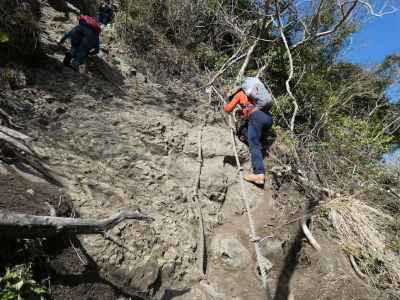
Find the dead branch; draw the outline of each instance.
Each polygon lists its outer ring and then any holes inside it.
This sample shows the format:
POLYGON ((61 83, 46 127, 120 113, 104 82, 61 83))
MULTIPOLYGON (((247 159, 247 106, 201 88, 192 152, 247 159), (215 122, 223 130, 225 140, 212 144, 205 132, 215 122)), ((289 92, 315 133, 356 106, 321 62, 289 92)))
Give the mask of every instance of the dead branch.
POLYGON ((204 85, 199 88, 198 88, 194 91, 198 91, 208 87, 212 85, 215 81, 217 79, 229 69, 232 65, 236 63, 242 59, 247 55, 243 54, 239 56, 238 55, 241 50, 240 48, 236 53, 229 58, 220 69, 207 84, 204 85))
POLYGON ((152 218, 138 212, 121 212, 104 219, 97 220, 95 219, 68 218, 45 216, 40 216, 16 213, 3 210, 0 210, 0 232, 2 237, 14 238, 32 238, 53 236, 63 232, 77 234, 98 234, 112 228, 124 220, 133 219, 147 221, 153 220, 152 218))
POLYGON ((244 62, 241 67, 240 71, 239 71, 235 80, 235 83, 233 87, 234 88, 241 80, 247 67, 251 56, 254 51, 254 50, 258 43, 259 39, 257 38, 249 49, 246 55, 246 58, 244 62))
POLYGON ((293 60, 289 46, 285 35, 283 29, 279 8, 278 1, 275 0, 276 12, 276 17, 281 37, 284 43, 287 53, 289 60, 289 76, 285 83, 287 92, 292 100, 292 102, 294 106, 294 111, 291 120, 290 125, 290 129, 292 133, 294 131, 295 119, 297 115, 299 108, 297 101, 291 90, 290 83, 293 77, 294 71, 293 60))
POLYGON ((339 5, 342 12, 342 17, 338 22, 338 23, 334 25, 332 29, 322 32, 320 32, 306 38, 306 37, 302 40, 295 44, 291 46, 291 49, 294 49, 301 45, 310 40, 314 40, 334 33, 344 24, 351 14, 352 12, 356 7, 359 2, 359 0, 355 0, 347 11, 348 12, 344 12, 344 6, 349 2, 345 1, 343 3, 337 4, 339 5))
POLYGON ((5 123, 9 126, 13 127, 14 128, 20 129, 20 126, 16 125, 14 121, 13 117, 12 117, 6 112, 2 109, 0 107, 0 117, 3 121, 5 123))
POLYGON ((0 132, 1 132, 8 135, 9 136, 18 139, 23 140, 23 141, 28 143, 32 141, 32 138, 28 136, 10 128, 5 127, 0 125, 0 132))
POLYGON ((0 132, 0 141, 2 140, 10 144, 16 148, 28 154, 33 155, 33 152, 25 145, 19 141, 17 139, 6 134, 1 131, 0 132))
POLYGON ((304 234, 307 239, 312 246, 312 247, 318 251, 322 250, 320 246, 314 237, 313 236, 306 223, 306 219, 303 219, 302 224, 301 222, 301 227, 304 234))
POLYGON ((358 267, 358 266, 353 255, 348 255, 350 262, 355 272, 360 279, 364 280, 368 277, 363 273, 362 273, 358 267))
POLYGON ((387 4, 386 2, 383 8, 382 8, 380 12, 375 12, 374 8, 372 6, 369 2, 364 0, 360 0, 360 3, 367 8, 368 11, 370 15, 377 17, 381 17, 385 15, 390 14, 397 12, 397 10, 395 7, 391 7, 391 10, 389 11, 383 12, 387 4))

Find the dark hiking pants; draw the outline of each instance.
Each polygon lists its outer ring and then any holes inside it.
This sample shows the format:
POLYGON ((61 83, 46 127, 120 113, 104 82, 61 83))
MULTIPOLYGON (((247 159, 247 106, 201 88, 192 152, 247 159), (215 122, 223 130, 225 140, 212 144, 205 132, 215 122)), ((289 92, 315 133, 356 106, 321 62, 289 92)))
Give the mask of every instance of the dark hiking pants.
POLYGON ((244 143, 248 144, 250 150, 251 156, 251 160, 254 174, 265 174, 265 169, 263 159, 262 145, 261 140, 263 133, 272 127, 273 122, 273 118, 269 113, 265 113, 261 111, 256 111, 251 114, 249 119, 246 125, 241 128, 240 133, 245 140, 241 139, 244 143))

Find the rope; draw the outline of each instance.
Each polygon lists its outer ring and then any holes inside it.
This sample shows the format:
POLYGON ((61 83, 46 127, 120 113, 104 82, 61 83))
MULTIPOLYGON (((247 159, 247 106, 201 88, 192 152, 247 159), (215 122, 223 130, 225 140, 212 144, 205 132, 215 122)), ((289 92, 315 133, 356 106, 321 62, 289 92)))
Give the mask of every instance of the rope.
MULTIPOLYGON (((266 271, 264 267, 264 259, 261 253, 259 242, 257 238, 255 226, 248 199, 246 196, 246 191, 244 183, 243 174, 243 169, 240 163, 239 159, 236 145, 235 132, 235 128, 234 128, 231 114, 228 118, 229 120, 229 124, 231 135, 231 141, 234 152, 237 167, 240 181, 242 201, 244 203, 248 218, 250 230, 250 236, 251 240, 254 244, 257 262, 260 270, 262 283, 263 286, 266 290, 268 292, 267 280, 267 276, 266 271)), ((221 95, 217 91, 214 86, 213 89, 219 97, 223 103, 225 102, 221 95)))

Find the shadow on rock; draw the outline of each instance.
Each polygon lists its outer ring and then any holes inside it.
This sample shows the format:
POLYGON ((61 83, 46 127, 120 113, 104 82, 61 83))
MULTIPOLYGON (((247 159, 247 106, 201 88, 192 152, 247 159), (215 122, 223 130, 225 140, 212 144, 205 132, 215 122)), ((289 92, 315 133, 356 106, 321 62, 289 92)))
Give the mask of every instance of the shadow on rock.
MULTIPOLYGON (((301 251, 303 246, 303 241, 304 235, 302 230, 299 225, 296 235, 286 256, 284 260, 284 264, 279 274, 277 286, 274 298, 274 300, 287 300, 291 292, 290 287, 290 282, 294 274, 299 263, 301 251)), ((305 211, 305 215, 309 214, 316 206, 317 202, 309 199, 305 211)))
POLYGON ((32 84, 43 91, 48 92, 49 96, 54 96, 53 98, 58 99, 62 102, 70 102, 65 99, 70 99, 77 95, 84 93, 96 99, 101 98, 110 93, 114 93, 120 96, 123 94, 124 75, 115 67, 108 63, 102 58, 97 56, 88 58, 87 69, 91 74, 81 74, 66 66, 52 55, 60 55, 64 56, 69 50, 63 47, 53 44, 53 42, 44 46, 48 56, 43 57, 32 74, 32 78, 28 78, 28 82, 32 84), (90 85, 87 84, 91 81, 90 85))
POLYGON ((74 294, 81 295, 82 290, 87 290, 88 295, 97 289, 95 294, 87 299, 96 299, 100 296, 104 299, 114 299, 120 295, 129 299, 138 300, 146 299, 146 296, 141 296, 129 293, 102 277, 99 272, 100 270, 98 266, 87 253, 79 241, 75 236, 65 235, 60 235, 44 242, 44 249, 49 258, 43 265, 35 271, 44 276, 50 275, 52 286, 62 285, 64 290, 67 286, 72 297, 74 294))
POLYGON ((180 296, 184 295, 190 292, 191 289, 189 288, 185 288, 187 289, 178 290, 170 289, 166 289, 163 296, 162 296, 161 300, 170 300, 180 296))

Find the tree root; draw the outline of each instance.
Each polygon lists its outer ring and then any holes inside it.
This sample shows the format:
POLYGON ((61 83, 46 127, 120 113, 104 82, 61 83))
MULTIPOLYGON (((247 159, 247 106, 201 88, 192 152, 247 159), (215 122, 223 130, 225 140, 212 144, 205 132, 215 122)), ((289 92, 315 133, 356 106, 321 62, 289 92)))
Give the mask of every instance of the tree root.
POLYGON ((348 255, 349 257, 350 262, 356 274, 360 279, 365 280, 367 279, 367 275, 366 275, 360 271, 360 270, 357 264, 353 255, 348 255))
POLYGON ((314 237, 312 236, 311 232, 308 227, 306 223, 306 222, 305 218, 301 223, 301 227, 304 234, 307 239, 312 246, 312 247, 318 251, 322 250, 320 246, 314 237))
POLYGON ((0 125, 0 132, 9 136, 16 139, 22 140, 27 143, 31 142, 32 140, 32 138, 28 136, 13 129, 3 126, 0 125))
POLYGON ((56 235, 62 232, 77 234, 98 234, 112 228, 121 222, 128 219, 133 219, 147 221, 153 221, 151 217, 142 214, 138 212, 121 212, 104 219, 97 220, 93 219, 65 218, 61 217, 41 216, 15 213, 2 210, 0 210, 0 234, 2 237, 13 238, 28 238, 47 237, 56 235))
POLYGON ((0 141, 2 140, 10 144, 14 147, 28 154, 33 155, 33 153, 31 149, 30 149, 25 145, 21 142, 19 141, 15 138, 6 134, 1 131, 0 132, 0 141))

